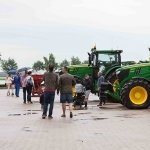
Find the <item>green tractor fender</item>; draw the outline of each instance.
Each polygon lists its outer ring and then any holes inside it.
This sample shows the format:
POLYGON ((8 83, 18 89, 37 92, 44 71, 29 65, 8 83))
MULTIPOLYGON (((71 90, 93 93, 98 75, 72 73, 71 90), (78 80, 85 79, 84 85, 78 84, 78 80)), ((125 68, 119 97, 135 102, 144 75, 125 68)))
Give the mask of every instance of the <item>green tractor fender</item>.
POLYGON ((121 92, 123 87, 127 84, 132 80, 137 80, 135 79, 139 80, 138 79, 146 81, 150 84, 150 79, 149 81, 147 77, 134 76, 136 77, 132 77, 129 81, 128 79, 125 83, 121 84, 123 83, 119 83, 119 88, 117 87, 119 92, 119 89, 121 94, 121 92))
POLYGON ((110 75, 111 74, 116 70, 122 66, 113 66, 113 67, 106 71, 106 72, 104 75, 106 80, 110 75))
POLYGON ((133 79, 141 79, 145 80, 149 83, 150 83, 150 79, 149 81, 147 77, 141 77, 135 76, 137 77, 132 77, 131 81, 133 79))

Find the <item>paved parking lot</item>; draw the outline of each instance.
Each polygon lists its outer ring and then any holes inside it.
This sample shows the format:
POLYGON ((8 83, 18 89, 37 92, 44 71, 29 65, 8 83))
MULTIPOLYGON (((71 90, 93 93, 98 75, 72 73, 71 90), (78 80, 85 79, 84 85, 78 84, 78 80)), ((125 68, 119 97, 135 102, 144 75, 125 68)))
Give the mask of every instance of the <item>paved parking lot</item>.
POLYGON ((71 120, 69 117, 69 112, 67 109, 67 118, 62 118, 60 117, 62 113, 61 109, 61 105, 59 103, 59 96, 56 96, 55 104, 54 109, 53 119, 49 120, 49 119, 42 120, 41 117, 42 113, 40 109, 40 105, 38 102, 38 98, 33 98, 33 104, 23 104, 22 95, 22 90, 20 93, 20 98, 6 96, 6 90, 0 90, 1 99, 0 100, 0 150, 100 150, 98 149, 105 150, 149 150, 150 134, 150 109, 142 110, 129 110, 125 108, 119 104, 114 104, 108 103, 104 106, 100 108, 96 107, 98 98, 91 94, 90 97, 90 101, 87 110, 77 108, 73 111, 74 116, 71 120))

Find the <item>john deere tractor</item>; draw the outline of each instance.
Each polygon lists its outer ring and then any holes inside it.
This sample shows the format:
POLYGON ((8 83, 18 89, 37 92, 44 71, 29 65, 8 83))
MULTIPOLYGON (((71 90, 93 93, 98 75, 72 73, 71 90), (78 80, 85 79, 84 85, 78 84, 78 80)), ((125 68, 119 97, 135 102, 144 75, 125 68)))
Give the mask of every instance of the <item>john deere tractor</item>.
MULTIPOLYGON (((122 54, 123 50, 96 50, 96 47, 94 47, 91 51, 91 53, 88 53, 89 57, 89 64, 87 65, 78 65, 68 66, 70 75, 71 74, 74 75, 75 78, 79 78, 83 79, 86 73, 90 75, 93 82, 93 84, 92 93, 96 94, 98 92, 97 89, 97 81, 98 79, 97 74, 100 70, 103 74, 103 77, 104 75, 106 81, 108 80, 113 84, 117 83, 118 81, 115 74, 115 70, 121 67, 121 52, 122 54)), ((115 102, 117 100, 115 99, 111 99, 115 102)), ((114 91, 115 93, 115 88, 114 91)))
POLYGON ((110 83, 105 83, 101 85, 102 91, 102 98, 106 97, 106 93, 110 96, 115 98, 116 99, 117 99, 125 106, 130 109, 144 109, 149 107, 150 105, 150 63, 140 63, 142 64, 138 64, 126 66, 120 68, 116 70, 116 76, 118 81, 119 82, 114 85, 113 85, 110 83), (116 91, 115 93, 111 91, 114 87, 116 91))
MULTIPOLYGON (((88 53, 89 57, 89 63, 85 65, 74 65, 68 66, 69 70, 69 73, 73 75, 74 77, 82 80, 85 76, 85 74, 89 74, 93 82, 93 86, 91 92, 94 94, 98 93, 97 88, 97 81, 98 79, 97 74, 100 70, 102 72, 105 79, 105 81, 109 81, 112 85, 114 85, 119 82, 118 81, 118 80, 115 73, 116 69, 120 68, 123 65, 135 64, 135 62, 133 61, 129 61, 121 62, 121 52, 122 54, 123 50, 97 50, 95 46, 94 48, 91 49, 91 53, 88 53)), ((109 100, 113 102, 118 102, 118 99, 115 98, 111 96, 110 95, 109 100)), ((116 89, 114 87, 111 92, 116 93, 116 89)))

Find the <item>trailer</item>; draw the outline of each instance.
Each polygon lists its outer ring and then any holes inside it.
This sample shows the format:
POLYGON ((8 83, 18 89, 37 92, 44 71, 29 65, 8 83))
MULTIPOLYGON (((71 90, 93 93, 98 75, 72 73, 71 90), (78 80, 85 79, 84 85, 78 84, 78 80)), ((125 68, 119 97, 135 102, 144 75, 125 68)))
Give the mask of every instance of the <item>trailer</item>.
POLYGON ((32 75, 34 82, 34 87, 32 91, 32 95, 30 96, 35 97, 40 97, 40 96, 43 91, 43 84, 42 86, 43 78, 43 74, 37 75, 39 74, 34 74, 32 75))

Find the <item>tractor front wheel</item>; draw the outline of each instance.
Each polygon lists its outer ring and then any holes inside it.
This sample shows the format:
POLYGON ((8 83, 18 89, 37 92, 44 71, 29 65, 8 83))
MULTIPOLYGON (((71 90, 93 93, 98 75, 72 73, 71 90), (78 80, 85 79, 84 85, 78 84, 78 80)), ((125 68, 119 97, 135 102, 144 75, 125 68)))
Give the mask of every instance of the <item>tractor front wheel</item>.
MULTIPOLYGON (((119 82, 116 76, 116 74, 117 73, 113 72, 108 76, 109 77, 105 80, 108 81, 112 84, 113 87, 110 89, 109 90, 114 93, 116 92, 116 88, 114 86, 115 84, 119 84, 119 82)), ((107 98, 108 96, 108 101, 111 102, 117 103, 118 101, 118 100, 108 95, 107 98)))
POLYGON ((122 89, 121 94, 121 100, 124 106, 125 106, 130 109, 145 109, 149 107, 150 105, 150 83, 149 85, 148 81, 141 79, 136 79, 132 80, 125 84, 122 89))

